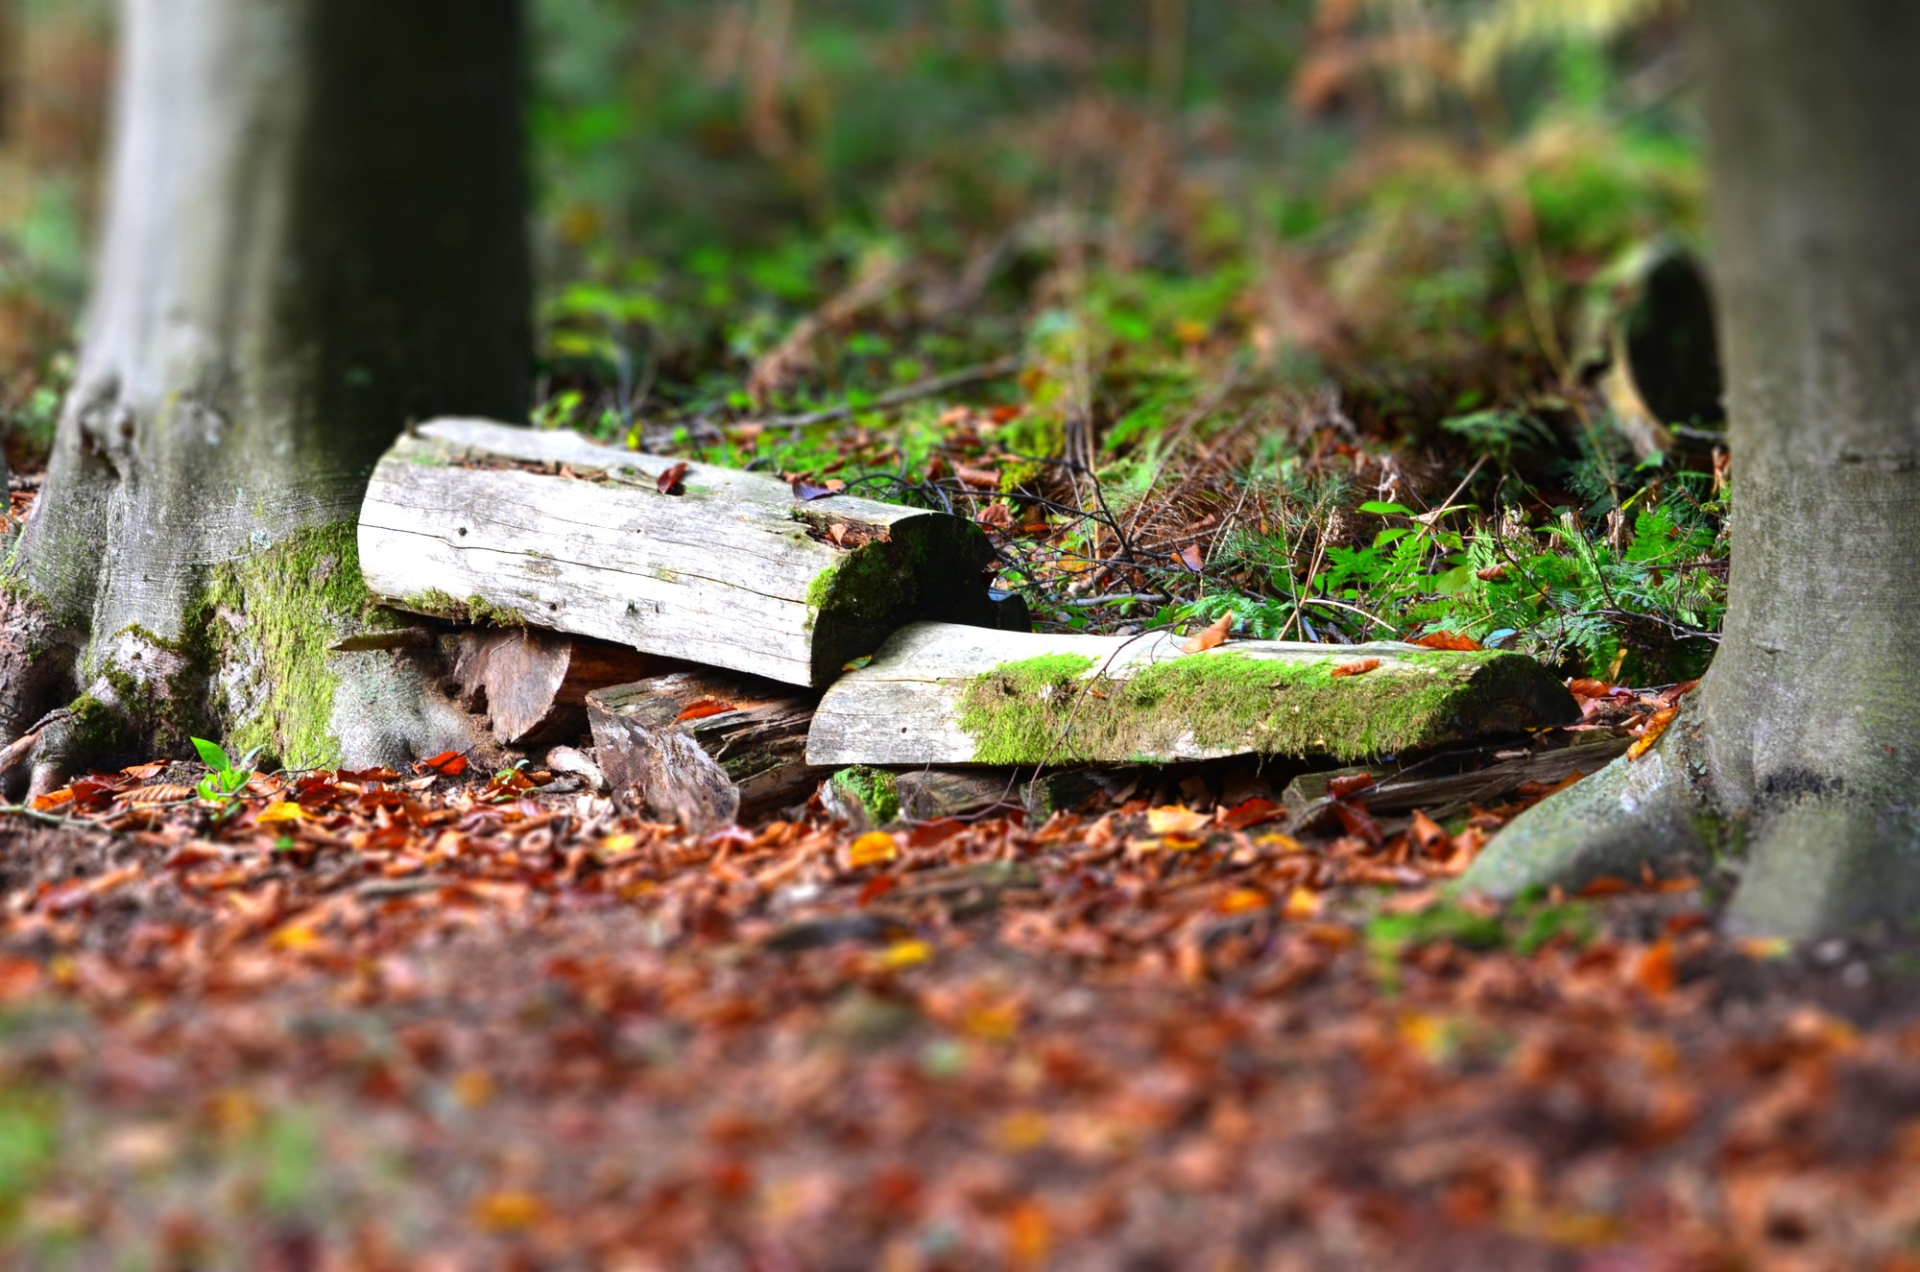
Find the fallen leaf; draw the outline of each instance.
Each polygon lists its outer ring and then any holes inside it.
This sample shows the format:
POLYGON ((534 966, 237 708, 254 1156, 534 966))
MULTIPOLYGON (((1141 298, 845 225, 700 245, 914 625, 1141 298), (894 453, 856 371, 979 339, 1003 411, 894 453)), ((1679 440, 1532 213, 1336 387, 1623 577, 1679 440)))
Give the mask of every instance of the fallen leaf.
POLYGON ((190 799, 194 793, 192 788, 183 785, 169 784, 158 784, 138 788, 128 794, 127 798, 129 803, 136 806, 148 806, 175 803, 190 799))
POLYGON ((1671 993, 1677 982, 1673 944, 1670 939, 1663 937, 1640 953, 1633 968, 1633 979, 1642 990, 1655 997, 1663 997, 1671 993))
POLYGON ((656 487, 660 493, 667 495, 675 495, 683 493, 681 484, 689 466, 686 461, 680 461, 665 469, 656 479, 656 487))
POLYGON ((307 815, 297 802, 277 801, 270 804, 257 815, 255 824, 267 824, 302 821, 307 819, 307 815))
POLYGON ((1415 809, 1408 830, 1409 838, 1414 848, 1424 855, 1431 856, 1439 855, 1441 851, 1450 848, 1450 839, 1443 828, 1423 810, 1415 809))
POLYGON ((712 699, 704 699, 686 706, 675 718, 675 722, 701 719, 736 710, 735 705, 729 702, 712 699))
POLYGON ((1374 774, 1364 772, 1332 778, 1328 784, 1329 794, 1339 799, 1345 799, 1376 784, 1374 774))
POLYGON ((978 524, 992 528, 1007 529, 1012 526, 1013 514, 1012 509, 1004 503, 995 502, 976 515, 975 520, 978 524))
POLYGON ((144 781, 158 774, 168 766, 165 761, 161 761, 130 766, 121 770, 122 774, 140 781, 144 781))
POLYGON ((1649 717, 1640 736, 1632 743, 1626 754, 1630 761, 1638 759, 1654 746, 1678 713, 1678 708, 1669 707, 1655 712, 1649 717))
POLYGON ((897 843, 891 834, 883 831, 871 831, 856 838, 847 846, 846 855, 848 867, 854 869, 887 863, 897 859, 899 852, 897 843))
POLYGON ((1483 581, 1499 581, 1507 575, 1507 567, 1505 563, 1500 563, 1479 570, 1475 572, 1476 577, 1483 581))
POLYGON ((998 489, 1002 475, 995 469, 959 465, 955 469, 955 475, 962 483, 972 487, 990 489, 998 489))
MULTIPOLYGON (((431 771, 449 777, 457 777, 464 773, 469 763, 463 754, 453 751, 445 751, 427 759, 421 760, 415 765, 416 771, 425 772, 431 771)), ((367 780, 383 780, 381 779, 363 779, 367 780)))
POLYGON ((1235 889, 1222 898, 1217 908, 1222 913, 1229 914, 1240 913, 1267 908, 1271 899, 1266 893, 1258 889, 1245 887, 1235 889))
POLYGON ((789 485, 797 501, 807 502, 829 497, 837 493, 839 488, 832 484, 824 485, 816 484, 797 477, 789 485))
POLYGON ((1285 807, 1269 800, 1253 797, 1217 815, 1219 823, 1228 829, 1241 830, 1285 816, 1285 807))
POLYGON ((1482 647, 1479 642, 1463 634, 1444 631, 1435 631, 1415 639, 1411 643, 1436 650, 1479 651, 1482 647))
POLYGON ((475 1224, 484 1230, 500 1233, 522 1231, 535 1225, 546 1213, 545 1204, 537 1197, 527 1192, 508 1190, 485 1194, 474 1203, 472 1217, 475 1224))
POLYGON ((1149 831, 1156 835, 1167 835, 1171 834, 1192 835, 1199 833, 1208 826, 1210 819, 1207 815, 1179 805, 1168 805, 1147 810, 1147 820, 1149 831))
POLYGON ((1206 628, 1179 646, 1184 653, 1198 653, 1217 647, 1226 641, 1233 623, 1233 615, 1229 613, 1222 615, 1206 628))
POLYGON ((860 670, 871 664, 873 660, 873 655, 864 655, 852 659, 842 665, 843 672, 848 672, 860 670))
POLYGON ((1604 681, 1588 678, 1570 679, 1566 684, 1568 691, 1576 697, 1595 699, 1610 697, 1616 688, 1604 681))
POLYGON ((1288 919, 1295 920, 1313 917, 1319 913, 1321 908, 1321 899, 1317 894, 1305 888, 1296 886, 1290 891, 1282 908, 1283 915, 1288 919))
POLYGON ((46 811, 63 806, 76 798, 76 793, 72 787, 62 787, 32 799, 29 806, 36 811, 46 811))
POLYGON ((885 949, 877 952, 870 957, 870 964, 880 970, 896 970, 918 965, 931 960, 933 947, 924 940, 910 938, 894 942, 885 949))
POLYGON ((1203 558, 1198 544, 1190 544, 1172 558, 1175 564, 1181 566, 1196 574, 1203 572, 1203 558))
POLYGON ((1367 673, 1377 668, 1381 661, 1377 658, 1364 658, 1337 665, 1331 671, 1331 676, 1336 677, 1352 676, 1367 673))

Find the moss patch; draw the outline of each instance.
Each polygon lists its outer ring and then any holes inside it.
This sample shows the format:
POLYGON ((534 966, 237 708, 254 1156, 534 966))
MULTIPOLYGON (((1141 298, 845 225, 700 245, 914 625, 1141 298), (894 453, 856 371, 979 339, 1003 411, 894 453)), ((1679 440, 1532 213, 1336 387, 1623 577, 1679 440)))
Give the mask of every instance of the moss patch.
POLYGON ((1323 756, 1355 760, 1557 722, 1566 717, 1553 695, 1566 693, 1534 660, 1513 654, 1436 654, 1399 658, 1361 676, 1334 677, 1331 672, 1350 655, 1300 663, 1223 652, 1191 656, 1139 669, 1123 678, 1087 675, 1095 661, 1082 655, 1055 654, 1003 665, 970 681, 959 700, 960 724, 977 742, 975 762, 998 764, 1080 761, 1157 761, 1200 752, 1323 756))
POLYGON ((329 663, 328 646, 349 628, 364 621, 370 600, 359 569, 355 523, 343 521, 297 531, 272 547, 218 567, 207 593, 208 606, 239 616, 237 629, 220 637, 224 643, 241 647, 222 650, 223 659, 256 660, 264 696, 250 718, 233 723, 227 749, 240 754, 257 747, 287 767, 310 767, 333 762, 340 747, 331 725, 337 678, 329 663))
POLYGON ((896 819, 901 810, 895 775, 886 771, 860 766, 838 770, 831 779, 834 784, 860 803, 875 826, 883 825, 896 819))

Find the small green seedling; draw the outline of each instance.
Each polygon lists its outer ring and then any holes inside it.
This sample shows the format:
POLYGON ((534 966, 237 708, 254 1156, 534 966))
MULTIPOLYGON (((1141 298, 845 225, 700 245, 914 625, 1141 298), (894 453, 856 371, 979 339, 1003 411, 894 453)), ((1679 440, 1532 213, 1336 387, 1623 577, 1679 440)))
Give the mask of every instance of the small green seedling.
POLYGON ((211 771, 200 779, 196 789, 201 797, 214 803, 229 804, 243 791, 254 774, 253 763, 261 751, 257 747, 236 763, 231 761, 224 748, 213 742, 195 737, 190 739, 202 761, 211 771))

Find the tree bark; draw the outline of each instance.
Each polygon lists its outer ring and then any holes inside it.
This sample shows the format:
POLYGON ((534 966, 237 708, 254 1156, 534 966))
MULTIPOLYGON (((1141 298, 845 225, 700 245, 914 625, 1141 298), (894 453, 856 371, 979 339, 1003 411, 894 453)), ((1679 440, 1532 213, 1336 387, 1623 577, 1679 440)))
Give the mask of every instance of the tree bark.
POLYGON ((1812 6, 1793 0, 1704 0, 1693 7, 1705 87, 1735 498, 1730 606, 1722 645, 1699 693, 1651 755, 1615 766, 1518 818, 1474 867, 1466 882, 1504 896, 1541 884, 1575 884, 1691 848, 1746 849, 1728 923, 1736 929, 1799 936, 1912 913, 1920 900, 1920 585, 1908 559, 1920 533, 1920 133, 1906 125, 1920 110, 1920 8, 1895 0, 1812 6))
POLYGON ((59 427, 47 484, 0 583, 0 740, 16 737, 64 701, 36 756, 48 769, 128 748, 175 748, 201 730, 296 764, 403 760, 464 732, 452 704, 422 693, 422 670, 388 652, 328 653, 327 645, 365 626, 353 526, 370 469, 405 421, 449 411, 521 418, 527 399, 529 293, 521 114, 521 21, 517 0, 126 0, 108 207, 79 369, 59 427))

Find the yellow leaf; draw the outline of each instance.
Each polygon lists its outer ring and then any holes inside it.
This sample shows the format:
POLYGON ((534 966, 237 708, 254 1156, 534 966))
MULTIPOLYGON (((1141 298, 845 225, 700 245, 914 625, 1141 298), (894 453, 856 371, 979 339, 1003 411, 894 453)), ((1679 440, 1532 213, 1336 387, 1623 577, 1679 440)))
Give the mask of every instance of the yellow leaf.
POLYGON ((311 949, 323 944, 323 938, 310 926, 304 923, 294 922, 285 925, 276 930, 270 939, 270 943, 277 948, 289 951, 299 951, 311 949))
POLYGON ((1049 1125, 1046 1116, 1032 1109, 1011 1114, 1000 1122, 994 1133, 995 1144, 1004 1152, 1022 1152, 1032 1150, 1045 1144, 1049 1136, 1049 1125))
POLYGON ((882 831, 873 831, 862 835, 852 841, 846 852, 848 867, 854 869, 891 862, 898 857, 898 847, 893 835, 882 831))
POLYGON ((536 1196, 522 1191, 504 1190, 484 1195, 474 1203, 472 1214, 476 1225, 489 1231, 500 1232, 520 1231, 532 1226, 542 1218, 545 1212, 544 1203, 536 1196))
POLYGON ((451 1091, 456 1101, 463 1107, 470 1109, 478 1108, 490 1103, 495 1093, 495 1084, 489 1074, 480 1069, 466 1069, 455 1076, 451 1083, 451 1091))
POLYGON ((266 824, 284 822, 297 822, 307 819, 305 811, 296 803, 288 801, 277 801, 270 804, 256 816, 256 824, 266 824))
POLYGON ((932 957, 933 948, 927 941, 916 939, 906 939, 895 942, 887 948, 872 955, 870 961, 875 968, 882 970, 898 970, 925 963, 932 957))
POLYGON ((1293 836, 1280 832, 1273 832, 1258 836, 1253 842, 1258 847, 1277 854, 1290 854, 1306 851, 1305 846, 1293 836))
POLYGON ((1268 895, 1260 890, 1252 888, 1238 888, 1226 895, 1221 901, 1218 908, 1222 913, 1229 914, 1239 913, 1266 908, 1269 903, 1268 895))
POLYGON ((595 853, 596 857, 603 862, 623 857, 632 852, 639 846, 640 840, 639 836, 631 833, 617 833, 605 837, 599 845, 595 853))
POLYGON ((1312 917, 1319 913, 1321 904, 1319 896, 1310 890, 1300 887, 1294 887, 1290 892, 1283 906, 1283 913, 1287 919, 1300 919, 1312 917))
POLYGON ((1199 832, 1209 824, 1211 819, 1206 815, 1182 806, 1173 805, 1150 809, 1147 814, 1148 827, 1151 833, 1158 835, 1178 834, 1191 835, 1199 832))

